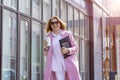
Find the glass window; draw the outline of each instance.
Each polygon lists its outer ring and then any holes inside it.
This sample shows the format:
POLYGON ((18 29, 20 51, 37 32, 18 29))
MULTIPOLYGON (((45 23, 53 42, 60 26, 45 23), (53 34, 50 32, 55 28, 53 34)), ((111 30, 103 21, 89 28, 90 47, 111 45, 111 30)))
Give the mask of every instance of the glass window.
MULTIPOLYGON (((3 4, 14 9, 17 9, 17 0, 3 0, 3 4)), ((1 2, 1 1, 0 0, 0 2, 1 2)))
MULTIPOLYGON (((90 23, 87 23, 88 22, 85 23, 85 17, 84 14, 80 13, 80 70, 82 78, 82 80, 89 80, 89 46, 88 42, 85 37, 85 34, 88 35, 86 34, 90 35, 87 33, 89 32, 88 29, 87 30, 88 26, 85 28, 85 25, 86 24, 86 25, 90 23), (85 31, 86 29, 86 33, 85 31), (88 32, 87 32, 87 31, 88 31, 88 32)), ((86 20, 87 20, 87 19, 86 18, 86 20)), ((86 35, 86 37, 87 37, 87 36, 86 35)))
POLYGON ((67 8, 66 3, 62 0, 61 9, 61 19, 67 23, 67 8))
POLYGON ((59 0, 51 0, 53 1, 52 6, 52 11, 53 15, 52 13, 53 17, 54 15, 59 16, 59 0))
POLYGON ((83 38, 84 38, 84 16, 81 12, 80 14, 80 37, 83 38))
POLYGON ((73 34, 73 7, 69 5, 68 8, 68 30, 70 30, 73 34))
POLYGON ((74 34, 77 36, 79 36, 79 14, 77 9, 74 9, 74 34))
POLYGON ((85 27, 84 25, 85 29, 85 40, 89 40, 89 19, 86 15, 85 17, 85 27))
POLYGON ((41 0, 32 0, 32 16, 38 19, 41 19, 41 0))
MULTIPOLYGON (((79 15, 77 9, 74 9, 74 36, 77 43, 78 44, 79 44, 79 15)), ((79 60, 79 52, 77 52, 78 58, 79 60)), ((78 45, 78 46, 79 46, 80 45, 78 45)))
POLYGON ((85 54, 84 49, 85 45, 84 44, 84 40, 81 39, 80 42, 80 62, 79 60, 80 67, 80 71, 82 79, 83 80, 85 80, 85 76, 84 78, 85 74, 85 58, 86 60, 85 56, 84 52, 85 54))
POLYGON ((2 42, 3 40, 2 45, 2 80, 16 80, 16 62, 17 46, 17 27, 16 22, 17 24, 16 14, 7 10, 3 10, 3 24, 2 37, 3 35, 2 42))
POLYGON ((28 80, 28 58, 30 54, 29 51, 29 32, 28 27, 29 29, 28 22, 26 22, 28 21, 20 20, 20 80, 28 80))
POLYGON ((30 0, 19 0, 19 10, 24 13, 28 15, 30 15, 30 0))
POLYGON ((51 0, 43 0, 43 14, 44 18, 43 16, 44 23, 45 21, 46 23, 51 16, 51 0))
MULTIPOLYGON (((43 37, 44 41, 45 43, 46 37, 48 33, 46 33, 46 26, 45 24, 43 28, 44 30, 44 39, 43 37)), ((47 58, 45 54, 44 55, 44 66, 46 66, 46 64, 47 58)), ((45 49, 45 44, 44 47, 45 49)), ((44 70, 45 72, 45 67, 44 70)))
POLYGON ((41 29, 41 24, 37 22, 33 21, 32 22, 32 58, 31 56, 32 60, 31 58, 32 62, 31 60, 32 64, 32 80, 41 80, 41 33, 40 35, 41 29))
POLYGON ((86 4, 85 6, 86 3, 85 0, 80 0, 81 6, 85 8, 86 4))
POLYGON ((85 26, 84 25, 85 29, 84 27, 85 31, 84 33, 85 35, 84 39, 85 41, 84 45, 85 43, 84 50, 85 54, 84 52, 85 58, 85 80, 89 80, 89 53, 90 55, 89 46, 91 44, 88 43, 89 39, 89 34, 90 36, 89 31, 89 19, 86 15, 85 18, 85 22, 84 20, 85 26))
POLYGON ((84 69, 83 71, 85 71, 81 73, 84 74, 82 76, 83 80, 89 80, 90 79, 89 76, 89 56, 90 52, 89 49, 89 45, 88 41, 84 41, 84 48, 83 46, 84 50, 84 54, 82 53, 84 56, 84 67, 83 65, 84 69))

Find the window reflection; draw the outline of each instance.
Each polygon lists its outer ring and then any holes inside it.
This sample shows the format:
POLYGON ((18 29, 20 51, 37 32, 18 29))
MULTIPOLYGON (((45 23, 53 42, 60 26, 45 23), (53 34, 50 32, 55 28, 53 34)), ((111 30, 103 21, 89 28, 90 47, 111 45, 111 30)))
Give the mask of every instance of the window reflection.
POLYGON ((72 6, 68 6, 68 30, 70 30, 73 34, 73 7, 72 6))
POLYGON ((17 43, 17 27, 16 22, 17 24, 16 19, 17 21, 16 16, 16 14, 6 10, 3 10, 3 30, 2 37, 3 35, 2 42, 3 40, 2 47, 2 56, 3 54, 2 59, 2 80, 17 80, 15 79, 16 75, 15 77, 16 73, 16 57, 17 43))
POLYGON ((80 71, 82 79, 83 80, 85 80, 85 63, 86 65, 85 60, 86 58, 85 57, 84 46, 85 48, 84 41, 85 40, 81 40, 80 43, 80 50, 81 48, 80 53, 80 71))
POLYGON ((30 15, 30 0, 19 0, 19 10, 24 13, 28 15, 30 15))
POLYGON ((54 15, 59 16, 59 0, 51 0, 53 1, 52 5, 53 3, 52 7, 53 5, 52 9, 53 13, 52 11, 53 15, 54 17, 54 15))
POLYGON ((41 36, 40 31, 41 31, 40 27, 41 29, 40 25, 41 27, 40 23, 33 21, 32 22, 32 80, 41 80, 40 77, 41 79, 40 75, 41 77, 41 47, 40 49, 41 45, 41 42, 40 44, 41 40, 40 41, 41 37, 40 34, 41 36))
POLYGON ((32 16, 38 19, 41 19, 41 0, 32 0, 32 16))
POLYGON ((84 25, 85 29, 85 33, 84 31, 85 35, 85 40, 89 40, 89 19, 86 15, 85 18, 85 27, 84 25))
POLYGON ((85 69, 84 67, 84 73, 82 73, 83 76, 81 77, 84 77, 83 80, 89 80, 89 45, 87 41, 84 41, 84 57, 85 55, 84 61, 84 65, 85 69))
MULTIPOLYGON (((74 35, 75 40, 79 47, 79 37, 75 36, 74 35)), ((78 60, 78 62, 80 58, 79 57, 79 50, 76 52, 78 60)))
POLYGON ((43 17, 44 15, 43 19, 46 23, 51 16, 51 0, 43 0, 43 14, 44 12, 43 17))
POLYGON ((84 38, 84 16, 81 12, 80 17, 80 37, 84 38))
MULTIPOLYGON (((14 9, 17 9, 17 0, 3 0, 3 4, 14 9)), ((0 1, 1 3, 1 0, 0 1)))
MULTIPOLYGON (((79 43, 79 15, 77 9, 74 9, 74 15, 75 13, 74 18, 74 34, 77 44, 80 44, 79 43)), ((77 53, 78 58, 79 60, 79 50, 77 53)), ((79 46, 80 45, 78 45, 78 46, 79 46)))
POLYGON ((28 22, 21 20, 20 23, 20 80, 28 80, 28 56, 30 55, 28 50, 29 48, 29 43, 28 45, 29 40, 28 42, 28 35, 29 37, 28 32, 28 22))
POLYGON ((62 0, 61 9, 61 13, 60 11, 61 15, 61 18, 63 21, 67 23, 67 16, 66 18, 67 14, 66 16, 67 12, 66 3, 62 0))
MULTIPOLYGON (((47 34, 46 31, 46 26, 45 24, 43 28, 44 30, 44 42, 45 42, 47 34)), ((46 61, 47 59, 45 54, 43 54, 44 58, 44 66, 46 66, 46 61)), ((45 49, 45 44, 44 47, 45 49)), ((44 70, 45 72, 45 67, 44 70)))
POLYGON ((80 69, 82 80, 88 80, 86 78, 88 77, 85 75, 89 75, 87 73, 88 67, 86 66, 89 66, 85 63, 87 63, 89 59, 88 58, 89 54, 88 56, 89 53, 87 53, 87 49, 88 51, 87 46, 85 43, 87 42, 85 41, 84 28, 85 27, 84 24, 85 24, 84 21, 84 16, 81 12, 80 14, 80 50, 81 48, 80 53, 80 69))
POLYGON ((74 11, 75 16, 74 17, 74 26, 75 30, 74 28, 74 34, 77 36, 79 36, 79 14, 76 8, 74 11))

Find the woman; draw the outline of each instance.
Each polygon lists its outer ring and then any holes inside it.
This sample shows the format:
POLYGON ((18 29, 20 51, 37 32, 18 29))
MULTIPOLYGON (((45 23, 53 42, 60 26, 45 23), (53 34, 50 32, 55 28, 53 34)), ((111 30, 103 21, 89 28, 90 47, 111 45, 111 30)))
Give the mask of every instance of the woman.
POLYGON ((44 49, 44 53, 47 54, 47 59, 45 71, 44 78, 44 80, 81 80, 81 78, 79 72, 78 64, 77 60, 76 53, 78 49, 78 47, 75 41, 71 32, 70 31, 66 31, 65 29, 66 27, 66 23, 64 23, 61 19, 56 16, 54 16, 50 18, 46 26, 46 30, 48 34, 47 37, 50 37, 51 42, 51 46, 49 48, 45 47, 44 49), (68 36, 69 36, 70 40, 71 46, 70 48, 62 47, 61 49, 60 45, 59 40, 67 36, 68 36), (71 55, 66 58, 63 57, 63 54, 66 54, 71 55))

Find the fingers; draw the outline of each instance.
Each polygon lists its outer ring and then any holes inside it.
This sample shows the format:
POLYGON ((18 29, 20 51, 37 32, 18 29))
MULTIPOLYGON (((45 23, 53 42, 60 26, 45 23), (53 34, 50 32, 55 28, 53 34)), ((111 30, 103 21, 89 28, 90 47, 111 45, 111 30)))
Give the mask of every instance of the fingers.
POLYGON ((69 49, 64 47, 63 48, 62 46, 61 51, 63 54, 69 53, 69 49))
POLYGON ((46 40, 44 42, 44 51, 48 51, 49 49, 50 48, 46 45, 48 44, 46 40))
POLYGON ((46 48, 48 44, 47 41, 44 41, 44 45, 46 48))
POLYGON ((48 51, 49 49, 50 48, 46 47, 45 46, 44 51, 48 51))

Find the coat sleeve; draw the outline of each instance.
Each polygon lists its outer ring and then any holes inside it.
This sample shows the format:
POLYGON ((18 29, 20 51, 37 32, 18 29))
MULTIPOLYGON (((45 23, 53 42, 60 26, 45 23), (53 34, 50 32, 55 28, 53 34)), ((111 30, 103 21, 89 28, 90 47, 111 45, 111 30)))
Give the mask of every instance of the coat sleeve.
POLYGON ((68 48, 69 50, 69 54, 72 55, 70 54, 75 54, 78 50, 78 46, 71 32, 69 32, 70 42, 72 47, 68 48))

